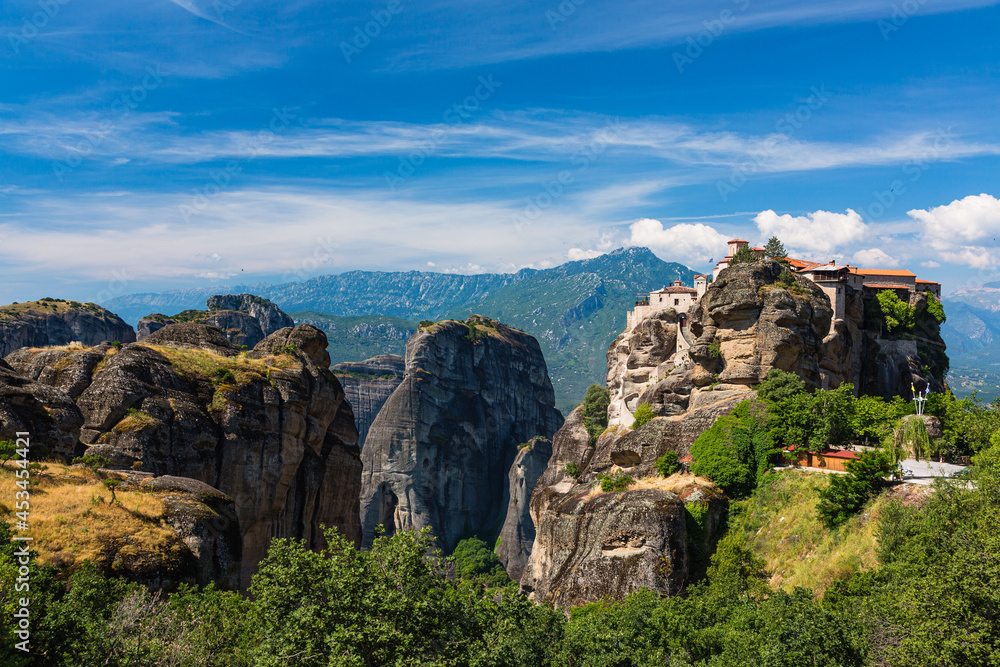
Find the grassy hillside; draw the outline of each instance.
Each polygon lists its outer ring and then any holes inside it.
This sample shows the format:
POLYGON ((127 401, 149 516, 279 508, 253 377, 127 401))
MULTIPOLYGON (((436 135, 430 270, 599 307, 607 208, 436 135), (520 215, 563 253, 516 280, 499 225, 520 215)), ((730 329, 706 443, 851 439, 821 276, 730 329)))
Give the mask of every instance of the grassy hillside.
POLYGON ((750 499, 732 505, 731 529, 745 532, 754 552, 766 562, 767 569, 772 573, 770 585, 792 592, 795 587, 809 588, 818 596, 835 581, 847 579, 854 572, 872 569, 877 565, 875 528, 877 515, 892 497, 910 501, 931 490, 906 485, 884 493, 867 507, 865 511, 837 529, 830 531, 817 520, 816 508, 819 491, 829 485, 830 474, 797 470, 782 470, 771 473, 750 499))
MULTIPOLYGON (((154 571, 179 565, 186 548, 172 527, 167 524, 163 497, 170 494, 116 490, 116 504, 109 504, 110 492, 94 472, 80 467, 72 467, 49 462, 45 471, 33 474, 40 482, 30 489, 30 534, 34 539, 31 547, 37 550, 42 563, 59 567, 69 574, 88 559, 102 570, 111 571, 125 564, 133 571, 154 571)), ((15 468, 13 462, 0 466, 0 519, 13 523, 15 507, 15 468)))

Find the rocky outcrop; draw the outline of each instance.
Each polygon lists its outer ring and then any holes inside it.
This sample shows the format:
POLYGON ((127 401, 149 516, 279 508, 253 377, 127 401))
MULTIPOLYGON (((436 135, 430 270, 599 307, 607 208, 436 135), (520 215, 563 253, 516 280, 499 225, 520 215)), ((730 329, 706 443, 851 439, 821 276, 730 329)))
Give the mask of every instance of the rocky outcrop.
POLYGON ((309 325, 277 330, 246 355, 240 355, 219 330, 201 323, 170 324, 137 344, 71 351, 50 366, 25 357, 18 361, 26 370, 39 367, 37 386, 64 396, 72 390, 83 418, 76 434, 89 454, 106 456, 119 468, 137 467, 153 475, 192 478, 233 498, 242 538, 241 584, 245 587, 273 537, 303 538, 311 548, 324 547, 323 526, 336 527, 352 540, 360 541, 358 506, 361 466, 353 415, 338 381, 330 371, 324 333, 309 325), (91 368, 92 378, 81 390, 81 374, 67 372, 72 368, 91 368))
POLYGON ((63 391, 21 375, 7 363, 0 359, 0 440, 17 441, 20 432, 28 435, 32 460, 46 455, 70 459, 82 449, 79 445, 79 430, 83 422, 83 416, 69 395, 63 391))
POLYGON ((407 342, 405 377, 383 406, 370 429, 362 455, 364 466, 361 502, 364 544, 370 544, 377 525, 384 525, 387 533, 431 527, 441 548, 449 552, 463 536, 474 534, 491 539, 498 533, 508 502, 508 472, 520 445, 539 435, 550 438, 563 422, 554 405, 554 394, 538 344, 533 337, 486 318, 472 315, 466 322, 446 321, 422 328, 407 342))
POLYGON ((519 581, 531 552, 536 533, 530 510, 530 500, 537 481, 545 471, 552 454, 552 442, 545 438, 537 437, 531 440, 528 446, 520 448, 508 474, 509 482, 509 501, 505 520, 502 528, 496 552, 502 565, 512 580, 519 581))
POLYGON ((207 484, 194 479, 170 476, 163 476, 140 480, 139 490, 169 494, 162 498, 167 511, 166 520, 174 529, 187 548, 194 565, 195 578, 194 585, 205 586, 213 582, 220 588, 235 589, 239 587, 242 558, 242 539, 237 511, 233 499, 207 484))
POLYGON ((171 317, 161 314, 148 315, 140 320, 137 327, 139 341, 143 339, 169 324, 185 323, 196 323, 217 327, 233 345, 253 348, 267 336, 283 328, 294 326, 294 321, 269 300, 250 294, 213 295, 206 302, 207 311, 188 310, 171 317))
POLYGON ((381 355, 359 362, 343 362, 330 367, 343 387, 348 401, 353 408, 358 434, 359 447, 363 449, 365 440, 372 423, 386 401, 402 381, 405 370, 405 358, 398 355, 381 355))
MULTIPOLYGON (((686 357, 678 354, 679 321, 677 313, 673 309, 658 312, 638 323, 634 328, 619 335, 611 345, 607 354, 608 367, 607 382, 610 398, 609 423, 630 426, 633 420, 632 414, 642 401, 640 397, 661 380, 671 375, 686 357)), ((657 402, 661 414, 679 414, 686 408, 687 398, 682 398, 677 401, 661 396, 657 402)))
POLYGON ((291 317, 285 313, 269 300, 252 294, 226 295, 214 295, 207 300, 206 305, 209 311, 214 312, 222 311, 241 312, 246 314, 255 319, 265 336, 287 327, 293 327, 294 323, 291 317))
POLYGON ((607 493, 595 492, 591 485, 579 485, 550 506, 539 527, 529 566, 521 580, 522 591, 530 593, 537 602, 545 601, 564 609, 602 600, 620 601, 636 590, 647 588, 665 595, 680 595, 691 580, 693 560, 704 548, 705 535, 711 533, 711 540, 717 539, 727 503, 718 492, 692 483, 683 486, 676 492, 653 488, 645 488, 607 493), (689 503, 707 505, 707 511, 698 513, 704 520, 705 529, 689 530, 690 519, 686 507, 689 503))
POLYGON ((816 284, 805 278, 792 274, 776 261, 768 260, 731 266, 721 272, 699 303, 691 330, 698 337, 689 354, 695 363, 692 379, 696 386, 705 386, 715 381, 752 387, 761 382, 773 368, 798 374, 812 387, 821 386, 820 363, 823 357, 823 342, 829 331, 833 312, 828 298, 816 284), (781 284, 779 277, 790 281, 781 284))
POLYGON ((693 406, 684 415, 654 419, 635 430, 619 427, 603 434, 592 449, 582 422, 582 408, 577 408, 554 438, 553 454, 531 497, 530 510, 537 535, 520 581, 522 590, 564 609, 603 599, 622 600, 637 588, 650 587, 664 594, 677 594, 693 579, 702 565, 697 556, 709 552, 720 535, 727 506, 723 495, 686 475, 674 479, 667 489, 655 468, 655 460, 670 450, 685 458, 692 443, 719 418, 754 393, 721 386, 720 390, 694 390, 693 406), (600 495, 602 476, 626 474, 637 480, 637 489, 600 495), (684 507, 692 503, 708 503, 708 510, 695 513, 703 522, 696 534, 690 533, 684 507), (572 462, 580 466, 578 477, 569 476, 565 464, 572 462))
POLYGON ((0 307, 0 356, 5 356, 18 349, 28 347, 41 347, 66 345, 74 341, 87 345, 118 341, 123 343, 134 342, 136 338, 134 330, 116 315, 95 304, 55 299, 44 299, 37 301, 0 307))

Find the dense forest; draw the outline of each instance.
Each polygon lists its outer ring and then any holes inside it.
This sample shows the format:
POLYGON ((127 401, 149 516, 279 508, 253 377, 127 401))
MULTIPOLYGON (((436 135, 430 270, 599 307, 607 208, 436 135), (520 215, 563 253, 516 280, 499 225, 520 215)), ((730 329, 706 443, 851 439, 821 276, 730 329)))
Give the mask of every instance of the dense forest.
POLYGON ((0 568, 4 665, 219 665, 496 665, 625 666, 636 665, 1000 665, 1000 442, 996 407, 943 395, 930 403, 944 424, 944 437, 930 445, 936 455, 973 454, 974 465, 965 479, 938 480, 924 503, 884 502, 877 518, 877 567, 856 569, 819 593, 801 588, 789 591, 767 585, 770 574, 755 549, 743 512, 748 504, 773 501, 779 478, 770 465, 787 440, 825 446, 855 440, 880 444, 811 501, 836 540, 846 538, 845 518, 863 511, 885 487, 900 419, 913 410, 911 404, 853 397, 849 390, 806 392, 796 377, 776 372, 762 386, 758 397, 717 422, 693 447, 695 472, 712 477, 734 497, 727 533, 706 563, 705 575, 679 597, 660 598, 650 591, 639 591, 621 603, 598 603, 564 612, 529 601, 505 575, 490 547, 474 538, 463 541, 450 557, 440 555, 430 534, 402 532, 377 539, 370 550, 360 551, 334 531, 327 531, 328 549, 316 554, 295 540, 275 540, 247 595, 207 587, 160 594, 87 565, 71 575, 30 562, 30 592, 15 593, 21 547, 5 524, 0 530, 0 568), (31 597, 30 653, 17 652, 15 612, 21 595, 31 597))

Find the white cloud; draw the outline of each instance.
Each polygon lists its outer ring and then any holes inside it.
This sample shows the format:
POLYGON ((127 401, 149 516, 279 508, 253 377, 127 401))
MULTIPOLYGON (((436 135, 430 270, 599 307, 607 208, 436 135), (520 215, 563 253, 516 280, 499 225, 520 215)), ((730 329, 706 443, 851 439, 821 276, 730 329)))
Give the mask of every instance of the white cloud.
POLYGON ((823 255, 832 253, 842 247, 862 240, 869 230, 858 213, 848 208, 846 213, 842 214, 825 211, 816 211, 805 216, 779 215, 772 210, 763 211, 753 219, 763 238, 778 237, 788 249, 811 255, 823 255))
POLYGON ((480 265, 472 263, 468 263, 458 267, 451 267, 444 269, 444 273, 451 274, 480 274, 487 271, 480 265))
POLYGON ((983 193, 977 196, 971 195, 959 200, 927 210, 916 209, 908 211, 907 215, 923 223, 925 236, 929 241, 949 244, 974 242, 990 238, 995 241, 1000 232, 1000 200, 988 194, 983 193))
POLYGON ((570 261, 575 261, 594 258, 605 253, 594 249, 586 250, 576 247, 568 249, 567 256, 570 261))
MULTIPOLYGON (((516 209, 498 203, 431 203, 387 197, 382 190, 339 191, 328 188, 286 188, 235 190, 221 193, 187 225, 178 208, 191 202, 187 194, 161 195, 134 193, 127 197, 50 197, 0 218, 0 261, 17 265, 26 275, 45 276, 50 282, 115 282, 118 292, 140 291, 146 282, 194 279, 269 276, 271 281, 294 280, 361 267, 405 270, 426 267, 428 255, 441 257, 436 264, 457 273, 491 272, 511 264, 542 263, 573 234, 596 234, 576 216, 553 210, 544 213, 544 222, 516 232, 511 218, 516 209), (225 256, 212 249, 226 247, 225 256)), ((0 284, 0 291, 10 300, 25 300, 9 285, 0 284)), ((85 300, 102 300, 94 293, 85 300)))
POLYGON ((1000 200, 988 194, 984 193, 979 195, 971 195, 944 205, 929 209, 916 209, 906 212, 910 217, 923 224, 923 240, 945 261, 977 268, 987 268, 996 263, 998 257, 996 240, 1000 233, 1000 200))
POLYGON ((727 237, 711 226, 700 223, 681 223, 665 228, 660 221, 646 218, 638 220, 630 226, 629 246, 646 246, 665 259, 691 265, 705 264, 712 258, 721 259, 725 254, 727 237))
POLYGON ((432 268, 436 267, 436 263, 432 261, 428 261, 426 265, 430 268, 432 268))
POLYGON ((217 252, 210 254, 208 257, 214 261, 218 262, 222 260, 224 258, 218 253, 217 252))
POLYGON ((900 264, 899 260, 889 255, 879 248, 873 248, 858 251, 853 255, 852 260, 858 265, 862 267, 875 268, 896 267, 900 264))
POLYGON ((920 266, 927 268, 937 268, 941 266, 939 262, 931 260, 927 261, 921 262, 920 266))

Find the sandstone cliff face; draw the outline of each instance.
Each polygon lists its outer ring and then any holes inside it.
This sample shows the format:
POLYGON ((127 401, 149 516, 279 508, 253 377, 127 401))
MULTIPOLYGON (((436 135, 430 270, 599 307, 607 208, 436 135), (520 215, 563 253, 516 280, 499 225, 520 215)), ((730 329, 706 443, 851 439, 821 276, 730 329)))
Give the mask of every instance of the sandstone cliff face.
POLYGON ((65 345, 77 340, 85 345, 94 345, 107 341, 134 342, 136 338, 133 329, 116 315, 95 304, 52 299, 0 307, 0 357, 21 348, 65 345))
POLYGON ((675 477, 667 490, 655 469, 655 460, 669 450, 684 456, 695 439, 721 415, 727 413, 751 393, 720 391, 718 400, 707 401, 681 416, 658 418, 633 431, 622 427, 603 434, 591 449, 578 407, 554 438, 554 452, 547 469, 536 484, 529 506, 537 536, 520 580, 522 590, 533 595, 536 602, 547 601, 563 609, 604 599, 621 600, 638 588, 647 587, 668 595, 679 594, 692 579, 692 551, 704 552, 704 544, 692 545, 693 538, 712 545, 718 539, 728 503, 717 490, 701 486, 690 476, 675 477), (638 480, 635 489, 612 493, 600 493, 600 476, 625 473, 638 480), (685 507, 692 503, 708 504, 702 531, 699 535, 689 534, 685 507), (564 471, 570 461, 582 466, 576 480, 564 471))
POLYGON ((380 355, 361 362, 343 362, 330 367, 343 387, 347 400, 353 408, 358 432, 359 447, 363 448, 368 432, 378 413, 389 397, 402 381, 405 370, 405 359, 397 355, 380 355))
MULTIPOLYGON (((73 351, 38 370, 37 386, 44 382, 74 394, 84 421, 77 437, 87 446, 86 453, 106 456, 118 467, 131 468, 136 461, 144 472, 197 479, 233 497, 242 537, 242 584, 247 586, 272 537, 297 537, 314 548, 323 547, 322 525, 336 527, 351 539, 359 540, 358 498, 361 468, 353 415, 337 380, 330 371, 325 335, 310 325, 278 330, 259 343, 250 354, 239 355, 221 332, 204 324, 172 324, 150 335, 140 344, 73 351), (72 368, 91 368, 92 378, 86 383, 80 373, 69 373, 72 368)), ((20 366, 33 372, 37 361, 20 357, 20 366)))
POLYGON ((140 320, 137 327, 139 341, 167 325, 185 322, 204 324, 219 328, 234 346, 246 346, 251 349, 267 336, 283 328, 295 326, 292 318, 283 312, 269 300, 250 294, 229 295, 214 295, 206 301, 207 311, 188 310, 172 317, 159 314, 148 315, 140 320))
MULTIPOLYGON (((675 371, 682 361, 683 355, 679 354, 677 342, 680 334, 677 313, 672 310, 657 313, 641 322, 631 330, 619 335, 611 345, 607 354, 608 367, 607 382, 611 403, 609 410, 609 423, 630 426, 633 420, 632 414, 641 402, 642 394, 675 371)), ((687 401, 686 395, 678 395, 678 401, 661 396, 661 414, 680 414, 686 409, 687 401)))
POLYGON ((798 374, 812 387, 821 386, 820 365, 823 355, 823 341, 829 331, 832 312, 829 299, 816 284, 802 277, 794 276, 794 289, 785 289, 776 282, 783 273, 790 276, 778 262, 768 260, 732 266, 722 271, 700 302, 691 329, 698 338, 690 353, 695 365, 692 379, 696 386, 705 386, 716 380, 729 384, 755 386, 774 368, 798 374))
POLYGON ((683 591, 688 574, 684 502, 675 494, 649 489, 591 495, 591 490, 585 485, 566 495, 550 508, 539 527, 530 570, 522 580, 522 590, 533 594, 536 602, 547 601, 560 608, 567 608, 605 599, 622 600, 630 593, 644 587, 669 595, 676 595, 683 591))
POLYGON ((371 426, 362 455, 364 466, 361 500, 364 544, 370 543, 380 523, 390 532, 431 527, 441 548, 449 552, 464 535, 496 536, 508 502, 508 472, 520 445, 536 436, 551 437, 563 422, 554 405, 554 394, 538 343, 529 335, 475 315, 466 322, 444 321, 418 331, 407 343, 405 377, 386 402, 371 426))
POLYGON ((530 510, 530 500, 537 481, 545 471, 552 454, 552 444, 547 438, 535 437, 529 446, 520 449, 509 471, 509 501, 505 521, 500 533, 500 540, 496 552, 501 563, 512 580, 519 581, 531 552, 536 533, 530 510))

